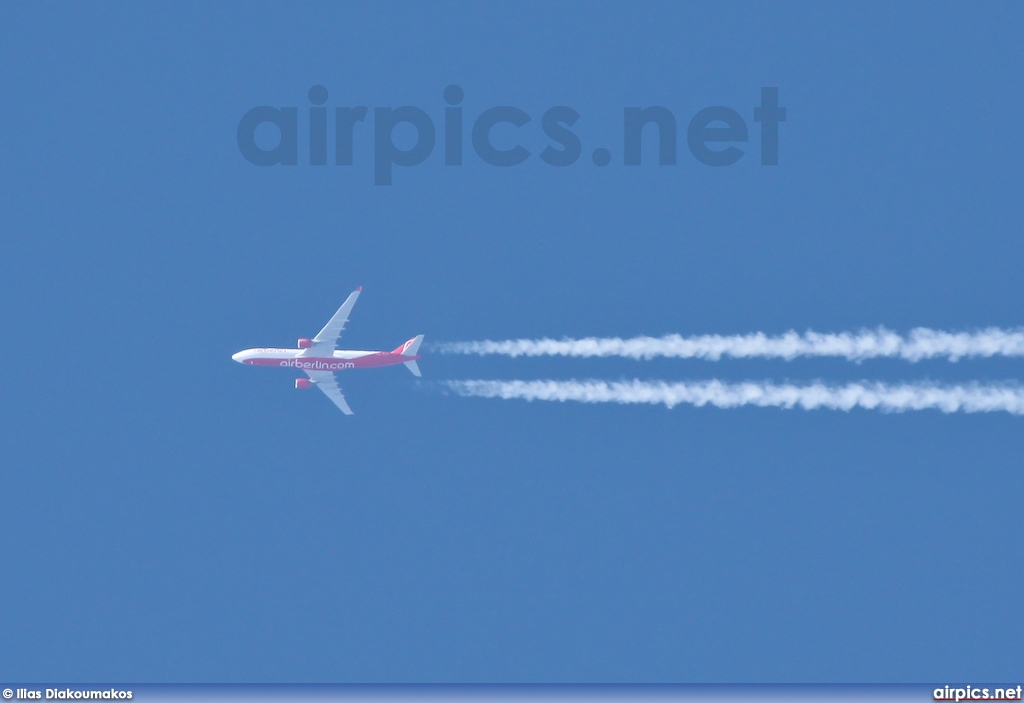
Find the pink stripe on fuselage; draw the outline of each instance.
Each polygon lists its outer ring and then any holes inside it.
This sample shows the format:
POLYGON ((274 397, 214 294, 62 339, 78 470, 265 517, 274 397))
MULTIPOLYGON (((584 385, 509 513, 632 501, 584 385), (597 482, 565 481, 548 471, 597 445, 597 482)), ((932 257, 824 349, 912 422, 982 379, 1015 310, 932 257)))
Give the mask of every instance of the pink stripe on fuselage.
POLYGON ((334 357, 303 357, 283 359, 279 358, 255 358, 247 359, 243 363, 256 366, 265 366, 289 368, 312 371, 325 371, 332 372, 357 368, 368 368, 398 364, 419 359, 420 355, 412 356, 405 356, 388 352, 379 352, 350 359, 346 359, 334 357))

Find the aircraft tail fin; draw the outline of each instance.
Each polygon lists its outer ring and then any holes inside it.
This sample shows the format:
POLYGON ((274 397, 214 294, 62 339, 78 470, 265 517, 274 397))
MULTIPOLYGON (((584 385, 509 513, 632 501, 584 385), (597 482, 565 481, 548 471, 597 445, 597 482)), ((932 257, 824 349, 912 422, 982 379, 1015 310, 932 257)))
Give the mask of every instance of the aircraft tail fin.
POLYGON ((404 356, 415 356, 424 338, 424 335, 419 335, 414 337, 392 351, 393 354, 400 354, 404 356))
MULTIPOLYGON (((420 346, 424 338, 424 335, 419 335, 407 341, 402 345, 393 350, 392 354, 399 354, 403 356, 416 356, 420 346)), ((421 376, 421 372, 415 359, 402 363, 417 377, 421 376)))

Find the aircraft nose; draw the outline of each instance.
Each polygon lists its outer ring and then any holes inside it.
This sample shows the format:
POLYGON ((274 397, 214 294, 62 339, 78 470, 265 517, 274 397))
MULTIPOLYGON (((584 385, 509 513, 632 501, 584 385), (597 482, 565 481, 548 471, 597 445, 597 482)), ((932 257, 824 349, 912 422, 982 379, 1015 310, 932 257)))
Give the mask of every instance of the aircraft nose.
POLYGON ((239 352, 234 354, 233 354, 231 358, 235 361, 241 363, 243 362, 242 355, 243 357, 244 352, 239 352))

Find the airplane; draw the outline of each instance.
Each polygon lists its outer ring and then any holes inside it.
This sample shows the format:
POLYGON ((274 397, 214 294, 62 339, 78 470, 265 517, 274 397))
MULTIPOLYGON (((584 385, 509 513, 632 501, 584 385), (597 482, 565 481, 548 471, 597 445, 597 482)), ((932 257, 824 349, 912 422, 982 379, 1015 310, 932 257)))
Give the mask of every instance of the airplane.
POLYGON ((246 365, 283 367, 301 369, 308 377, 295 380, 295 389, 307 389, 314 385, 322 391, 346 415, 354 414, 345 399, 336 381, 335 372, 344 370, 403 364, 417 377, 422 376, 416 361, 421 358, 417 353, 424 337, 419 335, 407 341, 392 351, 365 351, 337 349, 337 343, 353 308, 362 290, 361 285, 351 294, 318 334, 311 339, 299 338, 297 349, 275 348, 256 348, 244 350, 232 355, 233 360, 246 365))

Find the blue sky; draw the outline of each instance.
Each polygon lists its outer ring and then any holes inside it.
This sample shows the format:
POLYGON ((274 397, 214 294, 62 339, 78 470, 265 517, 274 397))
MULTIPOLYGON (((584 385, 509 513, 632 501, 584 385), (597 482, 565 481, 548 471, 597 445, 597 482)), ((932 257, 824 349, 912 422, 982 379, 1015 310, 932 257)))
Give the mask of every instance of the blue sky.
POLYGON ((491 338, 857 330, 863 327, 966 329, 1024 323, 1022 216, 1022 6, 1013 4, 651 3, 643 6, 578 3, 252 3, 145 5, 3 4, 0 8, 0 317, 5 343, 1 401, 0 678, 42 681, 973 681, 1021 677, 1024 420, 1010 415, 640 407, 489 400, 444 395, 438 381, 464 378, 1002 382, 1020 378, 1020 361, 660 361, 473 358, 425 353, 421 383, 400 367, 350 373, 340 380, 356 416, 344 417, 320 394, 292 390, 293 373, 234 365, 232 352, 313 335, 357 284, 366 287, 343 341, 351 348, 391 349, 418 332, 432 342, 491 338), (395 169, 392 186, 373 185, 373 108, 418 105, 442 130, 445 86, 462 86, 466 133, 463 166, 444 166, 442 139, 422 165, 395 169), (309 166, 305 117, 311 85, 327 87, 327 107, 367 105, 371 116, 355 130, 353 166, 309 166), (299 165, 258 168, 244 159, 235 140, 240 117, 257 105, 299 108, 299 165), (686 151, 685 126, 701 108, 718 105, 740 112, 751 132, 743 158, 729 167, 705 167, 686 151), (659 167, 655 143, 645 134, 643 166, 623 166, 623 108, 665 105, 679 122, 678 164, 659 167), (482 163, 469 144, 470 123, 486 109, 514 105, 533 118, 524 128, 495 127, 496 146, 525 145, 532 158, 508 169, 482 163), (582 158, 563 169, 541 162, 543 112, 558 104, 575 108, 582 158), (780 127, 779 166, 760 166, 754 113, 763 86, 776 86, 788 118, 780 127), (613 153, 604 169, 589 160, 597 146, 613 153))

